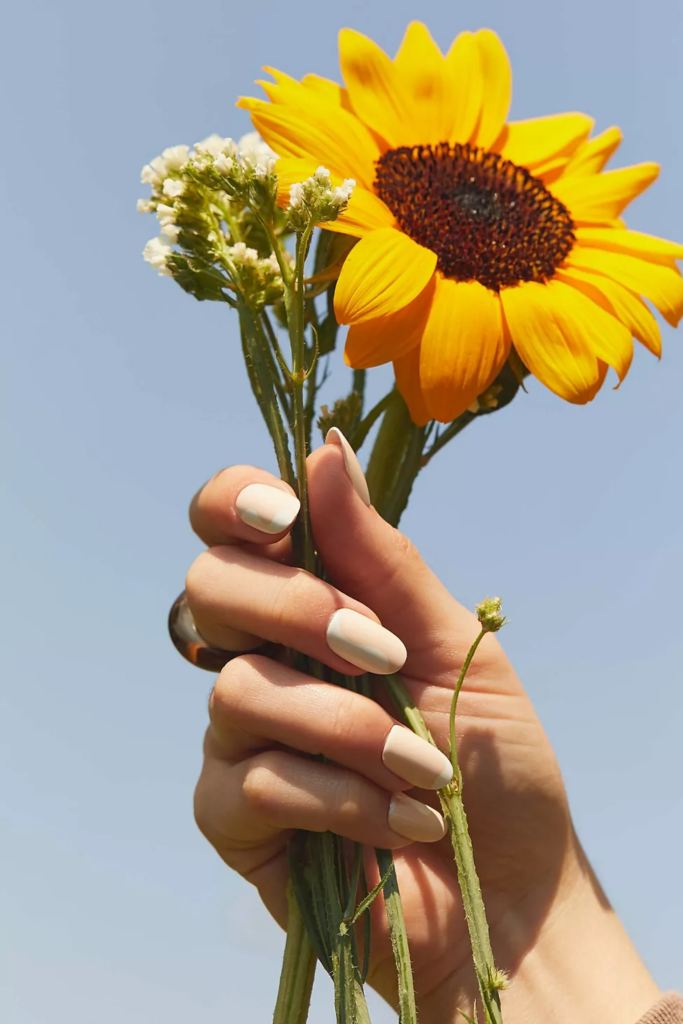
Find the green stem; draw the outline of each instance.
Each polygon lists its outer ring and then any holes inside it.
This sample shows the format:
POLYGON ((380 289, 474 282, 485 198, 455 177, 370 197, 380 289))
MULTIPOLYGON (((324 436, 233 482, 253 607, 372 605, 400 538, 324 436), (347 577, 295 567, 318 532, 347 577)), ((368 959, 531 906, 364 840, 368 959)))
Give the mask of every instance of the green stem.
MULTIPOLYGON (((457 748, 451 748, 451 755, 456 773, 457 785, 450 784, 438 793, 447 824, 456 862, 459 883, 470 940, 476 976, 487 1024, 503 1024, 498 988, 495 983, 499 977, 494 961, 484 903, 474 857, 462 795, 462 780, 457 758, 457 748)), ((420 712, 400 677, 387 675, 385 681, 389 694, 407 723, 416 734, 436 746, 420 712)), ((481 638, 479 634, 469 653, 465 663, 468 667, 481 638)), ((461 687, 466 670, 464 665, 458 682, 461 687)), ((454 693, 451 709, 452 714, 458 695, 454 693)))
POLYGON ((396 873, 391 852, 387 850, 376 849, 376 858, 381 875, 387 879, 383 887, 387 918, 389 923, 391 942, 397 971, 399 1018, 400 1024, 417 1024, 417 1017, 412 968, 409 947, 396 873))
POLYGON ((354 449, 354 451, 358 451, 362 445, 375 422, 393 401, 394 391, 388 393, 380 400, 376 404, 361 421, 350 436, 349 441, 354 449))
POLYGON ((287 933, 284 956, 277 999, 273 1017, 273 1024, 304 1024, 307 1019, 315 970, 316 960, 290 883, 287 890, 288 914, 287 933))
POLYGON ((267 344, 260 320, 246 303, 241 295, 237 292, 237 303, 240 322, 244 357, 250 382, 254 395, 272 439, 281 477, 292 486, 296 484, 289 448, 288 438, 280 412, 273 383, 273 372, 267 353, 267 344))
POLYGON ((414 481, 422 466, 422 456, 427 428, 416 426, 412 421, 406 404, 398 390, 394 389, 391 394, 373 449, 367 469, 366 476, 373 504, 383 519, 396 526, 408 502, 414 481))
MULTIPOLYGON (((306 256, 313 227, 312 223, 301 234, 297 235, 295 289, 291 304, 290 337, 292 352, 292 396, 294 445, 299 499, 301 503, 300 519, 302 538, 301 544, 302 566, 312 574, 317 570, 311 530, 306 467, 307 454, 304 391, 306 378, 305 355, 305 296, 304 271, 306 256)), ((285 285, 285 294, 290 289, 285 285)))
POLYGON ((285 416, 291 430, 292 418, 290 396, 287 390, 287 385, 289 381, 289 375, 284 365, 284 361, 277 337, 266 309, 261 311, 261 321, 267 339, 269 343, 268 350, 273 382, 285 416))
POLYGON ((457 743, 455 727, 455 718, 458 698, 467 672, 478 647, 487 631, 482 629, 469 650, 463 665, 455 687, 451 703, 449 721, 450 752, 454 775, 451 784, 460 792, 462 788, 462 779, 457 756, 457 743))

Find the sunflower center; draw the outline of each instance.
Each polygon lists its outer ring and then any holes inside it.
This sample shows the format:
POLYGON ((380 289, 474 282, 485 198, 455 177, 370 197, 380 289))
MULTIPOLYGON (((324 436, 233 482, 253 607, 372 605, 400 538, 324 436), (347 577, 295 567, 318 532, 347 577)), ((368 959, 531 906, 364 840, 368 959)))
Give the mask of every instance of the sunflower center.
POLYGON ((495 154, 473 146, 441 144, 389 149, 376 163, 375 190, 395 216, 402 230, 414 240, 437 254, 437 267, 446 277, 461 281, 477 281, 495 291, 527 281, 547 281, 571 250, 575 239, 572 220, 565 206, 548 192, 542 182, 527 170, 495 154))

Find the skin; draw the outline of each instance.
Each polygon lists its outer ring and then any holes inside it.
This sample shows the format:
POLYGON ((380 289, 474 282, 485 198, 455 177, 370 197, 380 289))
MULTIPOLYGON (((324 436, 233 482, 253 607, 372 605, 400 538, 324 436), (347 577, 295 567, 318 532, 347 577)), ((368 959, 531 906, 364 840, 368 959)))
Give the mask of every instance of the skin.
MULTIPOLYGON (((295 672, 287 665, 247 653, 226 665, 211 695, 202 772, 196 790, 195 813, 198 826, 225 862, 258 888, 265 905, 281 925, 286 926, 286 844, 292 829, 332 830, 357 842, 394 849, 412 955, 421 1024, 448 1024, 460 1019, 458 1007, 471 1014, 476 995, 468 941, 449 841, 410 843, 389 829, 387 815, 392 792, 405 792, 438 807, 434 793, 413 790, 382 764, 383 744, 396 719, 378 681, 376 702, 295 672), (334 764, 312 762, 315 753, 324 753, 334 764)), ((457 731, 465 800, 497 965, 510 973, 511 985, 501 996, 506 1024, 538 1021, 634 1024, 661 996, 608 903, 575 836, 558 762, 528 697, 495 636, 487 635, 477 652, 458 704, 457 731)), ((288 565, 291 545, 286 531, 272 538, 241 522, 234 509, 238 493, 250 483, 264 483, 291 493, 285 483, 256 468, 240 466, 219 472, 193 499, 190 515, 193 528, 209 549, 194 562, 187 576, 188 599, 200 631, 210 644, 245 652, 265 639, 288 645, 352 676, 361 673, 327 648, 325 630, 335 608, 350 607, 382 623, 405 642, 409 657, 401 673, 439 746, 447 752, 449 700, 464 657, 479 628, 476 618, 448 593, 408 540, 363 503, 352 487, 340 449, 326 445, 308 457, 311 512, 316 545, 331 583, 324 583, 288 565)), ((394 966, 380 899, 373 907, 373 953, 369 983, 395 1004, 394 966)))

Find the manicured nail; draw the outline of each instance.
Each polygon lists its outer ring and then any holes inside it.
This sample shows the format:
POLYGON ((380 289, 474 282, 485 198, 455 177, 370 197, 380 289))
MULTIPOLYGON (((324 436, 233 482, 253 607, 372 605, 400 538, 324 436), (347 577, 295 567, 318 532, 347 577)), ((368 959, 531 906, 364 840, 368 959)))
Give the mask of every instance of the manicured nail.
POLYGON ((401 640, 388 630, 369 618, 351 609, 343 608, 335 612, 328 625, 326 637, 328 645, 333 652, 357 667, 375 674, 391 674, 397 672, 403 665, 407 657, 407 651, 401 640))
POLYGON ((443 817, 434 809, 403 794, 395 794, 391 799, 388 816, 388 824, 391 830, 401 836, 417 842, 433 842, 442 839, 446 833, 446 827, 443 817))
POLYGON ((335 445, 342 450, 346 469, 349 477, 356 492, 361 499, 367 506, 371 505, 370 495, 365 477, 359 461, 353 449, 341 431, 336 427, 332 427, 326 434, 325 443, 335 445))
POLYGON ((273 486, 257 483, 246 486, 238 495, 236 501, 237 516, 246 524, 263 533, 275 535, 290 527, 294 521, 300 509, 300 502, 294 495, 273 486))
POLYGON ((385 766, 402 779, 420 788, 438 790, 447 785, 453 777, 452 763, 441 751, 403 726, 396 725, 391 730, 386 740, 382 756, 385 766))

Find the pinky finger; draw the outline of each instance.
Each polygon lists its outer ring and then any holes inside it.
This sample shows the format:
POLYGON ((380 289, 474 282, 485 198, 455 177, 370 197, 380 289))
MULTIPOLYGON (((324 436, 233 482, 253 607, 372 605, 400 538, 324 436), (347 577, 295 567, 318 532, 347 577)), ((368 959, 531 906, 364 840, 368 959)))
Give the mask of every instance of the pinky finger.
POLYGON ((436 810, 402 793, 391 794, 367 779, 348 769, 303 758, 282 750, 268 750, 231 767, 224 762, 207 761, 197 792, 197 820, 200 828, 224 859, 234 863, 233 853, 243 852, 248 845, 259 846, 272 842, 279 833, 294 829, 318 832, 329 831, 359 843, 393 849, 403 847, 412 842, 435 842, 445 835, 444 819, 436 810))

